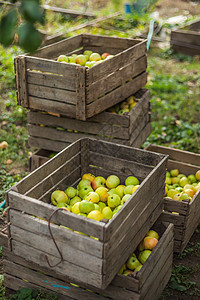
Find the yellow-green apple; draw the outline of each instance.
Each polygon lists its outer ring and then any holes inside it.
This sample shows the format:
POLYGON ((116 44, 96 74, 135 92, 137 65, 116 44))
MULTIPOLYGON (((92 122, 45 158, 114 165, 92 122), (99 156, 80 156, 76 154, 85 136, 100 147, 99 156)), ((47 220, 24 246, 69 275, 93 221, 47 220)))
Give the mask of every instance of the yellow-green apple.
POLYGON ((173 198, 175 194, 178 194, 178 191, 174 189, 170 189, 167 194, 167 197, 173 198))
POLYGON ((78 213, 78 215, 85 217, 87 217, 87 214, 82 213, 78 213))
POLYGON ((112 54, 108 55, 105 59, 105 60, 110 59, 113 57, 114 57, 114 55, 110 55, 112 54))
POLYGON ((137 247, 138 252, 139 251, 143 251, 144 249, 144 238, 139 244, 137 247))
POLYGON ((140 264, 139 260, 135 257, 134 256, 130 256, 126 263, 127 267, 131 270, 133 270, 139 266, 140 264))
POLYGON ((139 269, 141 269, 143 265, 141 263, 137 268, 136 267, 134 271, 137 272, 141 270, 139 269))
POLYGON ((134 176, 128 176, 125 181, 125 184, 126 186, 131 185, 139 185, 139 180, 134 176))
POLYGON ((185 176, 186 177, 182 177, 179 182, 179 185, 182 187, 186 186, 185 185, 190 183, 189 179, 185 176))
POLYGON ((106 204, 100 201, 98 204, 100 211, 101 213, 103 209, 105 206, 106 208, 106 204))
POLYGON ((173 169, 170 171, 170 175, 173 177, 177 177, 179 174, 179 170, 177 169, 173 169))
POLYGON ((120 184, 120 180, 118 176, 114 175, 110 175, 106 180, 106 186, 110 189, 115 188, 120 184))
POLYGON ((118 272, 118 274, 122 274, 126 269, 126 264, 124 264, 120 269, 118 272))
POLYGON ((142 264, 146 263, 145 262, 151 254, 152 251, 150 250, 143 250, 145 251, 141 251, 138 256, 138 258, 141 263, 142 264))
POLYGON ((200 181, 200 170, 198 170, 195 174, 196 180, 200 181))
POLYGON ((85 199, 84 198, 89 192, 93 192, 94 191, 91 186, 86 185, 86 186, 81 187, 78 191, 78 195, 81 199, 85 199))
POLYGON ((100 204, 94 203, 94 205, 95 209, 93 210, 97 210, 101 211, 99 205, 100 204))
POLYGON ((113 209, 121 204, 121 197, 120 199, 119 195, 115 194, 108 196, 108 201, 107 199, 108 206, 112 209, 113 209))
POLYGON ((189 181, 192 183, 196 183, 197 181, 197 180, 194 174, 192 174, 188 176, 189 181))
POLYGON ((76 203, 81 201, 81 198, 77 196, 73 197, 75 198, 70 199, 70 203, 69 203, 71 207, 76 203))
POLYGON ((102 187, 98 187, 95 191, 99 196, 101 202, 106 202, 108 198, 109 194, 108 193, 108 189, 106 187, 100 186, 102 187))
POLYGON ((94 203, 91 202, 86 200, 83 200, 81 201, 79 206, 80 210, 81 213, 85 213, 87 214, 93 210, 94 210, 95 206, 94 207, 94 203))
POLYGON ((111 195, 116 194, 116 192, 115 188, 108 190, 108 194, 111 195))
POLYGON ((113 216, 121 209, 123 205, 119 204, 121 205, 118 205, 118 206, 114 208, 113 212, 113 216))
POLYGON ((55 191, 51 194, 51 201, 54 205, 58 206, 57 205, 59 202, 64 203, 69 203, 69 199, 67 195, 63 192, 65 191, 57 190, 55 191))
POLYGON ((89 50, 85 50, 83 54, 88 57, 89 60, 90 56, 93 52, 94 51, 89 50))
POLYGON ((57 207, 60 208, 66 209, 67 211, 71 211, 71 209, 69 205, 65 203, 60 202, 60 203, 57 204, 57 207))
POLYGON ((92 210, 88 215, 87 217, 91 219, 99 221, 103 219, 103 216, 101 212, 97 210, 92 210))
POLYGON ((124 193, 125 185, 118 185, 115 189, 116 195, 117 193, 120 197, 121 199, 124 195, 124 193))
POLYGON ((158 240, 157 239, 153 237, 148 236, 144 238, 144 249, 147 250, 153 250, 157 244, 158 242, 158 240))
POLYGON ((65 193, 70 199, 75 197, 77 194, 77 190, 76 189, 72 187, 68 187, 65 191, 65 193))
POLYGON ((89 60, 92 61, 96 61, 94 62, 99 61, 101 60, 101 57, 99 53, 96 53, 94 52, 90 55, 89 60))
POLYGON ((100 200, 100 199, 99 195, 95 192, 89 192, 85 199, 86 200, 94 203, 98 203, 100 200))
POLYGON ((102 54, 101 57, 103 60, 109 56, 110 54, 105 52, 105 53, 102 54))
POLYGON ((166 184, 171 185, 172 181, 171 183, 171 177, 166 177, 165 182, 166 184))
POLYGON ((91 184, 92 184, 92 187, 95 191, 98 187, 105 186, 105 182, 106 182, 105 178, 101 176, 96 176, 98 177, 95 177, 91 184))
POLYGON ((159 240, 159 236, 157 232, 156 231, 151 229, 151 230, 148 231, 146 235, 147 236, 153 237, 157 239, 158 240, 159 240))
POLYGON ((133 271, 129 270, 125 270, 123 273, 124 276, 127 276, 133 273, 133 271))
POLYGON ((89 68, 93 66, 92 63, 93 62, 87 61, 86 60, 85 67, 88 67, 89 68))
POLYGON ((139 185, 135 185, 132 190, 132 194, 133 193, 139 188, 139 185))
POLYGON ((77 188, 78 191, 81 187, 86 186, 91 186, 91 181, 87 179, 83 179, 78 183, 77 188))
POLYGON ((85 56, 86 55, 80 54, 76 56, 75 61, 76 63, 81 65, 84 66, 87 60, 85 56))
POLYGON ((133 192, 134 185, 127 185, 124 190, 124 194, 126 195, 127 194, 131 194, 132 196, 133 192))
POLYGON ((131 194, 127 194, 123 196, 121 203, 124 204, 131 196, 131 194))
POLYGON ((71 56, 68 57, 68 62, 71 63, 77 63, 75 61, 75 57, 71 56))
POLYGON ((68 64, 69 58, 65 55, 60 55, 57 60, 59 62, 67 62, 68 64))
POLYGON ((189 196, 187 195, 189 194, 187 194, 183 192, 182 192, 179 199, 180 201, 189 199, 191 200, 193 199, 189 196))
POLYGON ((113 214, 113 213, 110 207, 106 206, 108 207, 103 208, 102 212, 103 218, 111 220, 110 219, 112 218, 113 214))
POLYGON ((95 176, 90 173, 86 173, 82 175, 82 179, 86 179, 90 181, 91 182, 94 180, 95 176))
POLYGON ((80 203, 82 202, 76 202, 72 207, 71 211, 73 212, 71 213, 79 214, 81 212, 80 209, 80 203))

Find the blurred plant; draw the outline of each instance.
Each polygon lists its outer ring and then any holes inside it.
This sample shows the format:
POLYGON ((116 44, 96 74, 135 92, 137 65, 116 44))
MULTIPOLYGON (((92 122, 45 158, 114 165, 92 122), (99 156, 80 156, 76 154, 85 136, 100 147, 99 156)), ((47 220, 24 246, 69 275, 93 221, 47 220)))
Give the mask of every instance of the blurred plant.
POLYGON ((42 34, 38 31, 37 26, 39 24, 44 24, 45 19, 43 10, 40 6, 40 0, 21 0, 17 3, 16 0, 10 0, 10 5, 3 5, 3 14, 0 21, 0 42, 4 47, 8 47, 14 43, 18 43, 21 48, 29 52, 33 52, 41 45, 42 41, 42 34))

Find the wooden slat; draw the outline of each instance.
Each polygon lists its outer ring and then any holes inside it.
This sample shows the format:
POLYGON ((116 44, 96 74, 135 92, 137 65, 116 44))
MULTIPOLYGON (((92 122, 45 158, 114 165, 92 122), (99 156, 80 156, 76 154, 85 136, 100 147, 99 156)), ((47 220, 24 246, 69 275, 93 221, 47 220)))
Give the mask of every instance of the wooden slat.
POLYGON ((114 173, 119 172, 129 175, 132 174, 140 178, 144 178, 153 170, 153 166, 143 165, 139 163, 127 160, 118 158, 111 157, 113 156, 104 155, 90 151, 90 164, 99 167, 109 170, 114 173))
POLYGON ((18 105, 22 105, 24 107, 29 107, 28 95, 27 84, 27 76, 26 61, 25 57, 21 56, 17 56, 19 57, 15 58, 15 65, 16 79, 17 97, 18 101, 18 105))
POLYGON ((5 232, 0 231, 0 246, 8 248, 8 234, 4 233, 5 232))
POLYGON ((176 212, 182 215, 187 215, 189 208, 189 203, 175 200, 168 198, 164 198, 164 210, 167 211, 172 212, 176 212))
POLYGON ((47 58, 51 59, 52 58, 57 57, 62 54, 66 54, 66 53, 78 48, 82 46, 82 35, 80 34, 66 39, 42 48, 35 53, 34 55, 41 58, 47 58))
POLYGON ((182 173, 186 175, 187 176, 191 174, 195 174, 200 168, 200 166, 197 166, 189 164, 184 162, 180 162, 168 159, 170 160, 168 160, 168 164, 167 166, 168 170, 175 169, 173 168, 178 168, 180 173, 182 173))
POLYGON ((86 83, 85 80, 86 72, 86 68, 84 67, 80 67, 82 68, 77 68, 76 88, 76 95, 77 99, 76 108, 76 118, 80 120, 86 120, 86 100, 85 87, 86 83))
POLYGON ((53 157, 50 164, 46 164, 44 165, 39 169, 28 175, 18 183, 15 186, 19 192, 23 194, 24 193, 34 186, 43 179, 57 169, 66 161, 70 159, 74 156, 79 152, 80 152, 80 141, 77 141, 77 142, 71 145, 62 151, 60 154, 53 157))
POLYGON ((200 46, 200 33, 199 33, 195 31, 190 31, 181 29, 181 30, 172 31, 171 35, 171 39, 177 41, 184 42, 188 44, 197 45, 195 46, 200 46))
MULTIPOLYGON (((115 88, 121 86, 123 83, 145 71, 147 67, 147 60, 146 56, 143 56, 136 61, 132 61, 128 64, 112 73, 102 78, 98 81, 91 83, 90 84, 86 89, 87 104, 91 103, 92 102, 99 97, 108 92, 109 92, 115 88)), ((104 63, 103 61, 102 65, 102 67, 104 63)))
MULTIPOLYGON (((103 248, 102 243, 97 240, 91 238, 84 235, 79 234, 60 226, 54 225, 56 224, 51 224, 51 229, 52 233, 56 240, 56 241, 60 241, 70 245, 70 246, 86 253, 91 254, 91 249, 92 247, 92 252, 95 257, 102 258, 102 250, 103 248)), ((28 231, 33 232, 38 235, 43 234, 47 236, 49 235, 48 223, 45 221, 29 215, 27 214, 23 214, 13 209, 10 209, 10 220, 12 225, 20 227, 28 231)))
MULTIPOLYGON (((65 211, 58 211, 52 218, 52 222, 56 224, 61 224, 74 230, 82 232, 91 236, 97 237, 102 240, 103 238, 103 228, 105 224, 90 219, 84 218, 75 214, 65 211)), ((11 208, 19 210, 23 207, 23 211, 29 214, 48 220, 52 213, 57 209, 55 206, 44 203, 40 201, 27 196, 21 195, 18 193, 10 190, 9 195, 9 205, 11 208)))
POLYGON ((76 84, 75 77, 73 77, 73 73, 69 76, 56 75, 52 74, 37 72, 31 71, 27 71, 27 83, 30 84, 34 84, 39 83, 40 86, 50 87, 64 89, 68 90, 75 91, 76 87, 76 84))
POLYGON ((157 165, 165 156, 161 154, 154 153, 149 151, 130 147, 126 146, 121 147, 121 146, 116 144, 110 143, 103 141, 100 142, 93 139, 90 139, 90 151, 114 157, 123 159, 128 160, 146 165, 153 166, 157 166, 157 165))
POLYGON ((143 73, 139 75, 132 80, 125 84, 115 89, 115 90, 100 98, 88 105, 87 106, 87 118, 89 118, 96 114, 97 114, 120 102, 126 98, 133 94, 145 85, 147 81, 147 74, 148 73, 144 72, 143 73))
POLYGON ((68 142, 59 142, 47 139, 40 138, 36 137, 29 136, 28 142, 30 147, 41 148, 48 150, 49 150, 53 151, 58 152, 62 150, 66 147, 70 145, 70 143, 68 142))
POLYGON ((88 139, 83 139, 85 140, 81 140, 81 170, 82 176, 83 174, 88 172, 88 168, 90 159, 90 152, 88 150, 89 146, 89 142, 88 139))
POLYGON ((132 143, 131 146, 134 147, 140 148, 142 145, 146 140, 149 135, 150 135, 151 131, 151 123, 149 123, 151 122, 147 123, 140 133, 135 139, 132 143))
POLYGON ((95 16, 93 13, 89 12, 83 12, 75 10, 70 9, 62 8, 55 6, 51 6, 44 4, 46 5, 41 5, 42 8, 48 11, 52 11, 56 13, 60 13, 65 15, 65 14, 70 16, 71 17, 76 17, 74 18, 79 17, 90 18, 94 18, 95 16))
MULTIPOLYGON (((44 99, 57 101, 68 104, 73 104, 75 105, 77 101, 77 93, 76 95, 75 91, 70 91, 59 88, 54 88, 45 86, 41 86, 39 81, 38 81, 34 83, 36 84, 28 84, 28 88, 29 96, 31 97, 44 99), (38 84, 39 82, 39 86, 38 84)), ((56 106, 56 102, 54 105, 56 106)))
MULTIPOLYGON (((135 126, 132 130, 131 132, 130 130, 130 141, 129 139, 130 145, 132 145, 134 140, 135 140, 135 137, 139 135, 142 131, 142 130, 145 126, 146 124, 150 123, 150 114, 148 111, 146 114, 142 116, 143 115, 139 115, 137 119, 136 118, 135 126), (138 125, 138 126, 136 125, 137 123, 138 125)), ((133 122, 132 124, 134 124, 133 122)))
POLYGON ((179 226, 185 228, 185 216, 174 214, 164 211, 159 218, 160 221, 165 222, 171 223, 177 226, 179 226))

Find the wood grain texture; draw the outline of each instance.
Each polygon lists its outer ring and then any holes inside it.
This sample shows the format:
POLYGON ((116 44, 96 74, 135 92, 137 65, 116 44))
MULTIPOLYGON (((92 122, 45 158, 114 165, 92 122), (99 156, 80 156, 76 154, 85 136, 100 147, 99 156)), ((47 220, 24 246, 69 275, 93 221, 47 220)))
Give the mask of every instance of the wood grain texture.
POLYGON ((29 107, 28 91, 27 84, 27 73, 26 62, 26 58, 23 56, 19 56, 15 58, 15 62, 16 82, 17 95, 18 105, 20 105, 27 108, 28 107, 29 107))
POLYGON ((85 67, 77 68, 76 88, 76 118, 80 120, 86 120, 86 96, 85 91, 86 79, 85 81, 86 73, 86 69, 85 67))

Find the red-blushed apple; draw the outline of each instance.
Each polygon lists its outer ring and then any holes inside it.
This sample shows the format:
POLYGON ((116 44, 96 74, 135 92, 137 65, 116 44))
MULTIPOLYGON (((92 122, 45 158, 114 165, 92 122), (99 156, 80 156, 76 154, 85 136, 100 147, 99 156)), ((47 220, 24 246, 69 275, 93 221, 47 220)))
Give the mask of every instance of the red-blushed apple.
POLYGON ((101 57, 103 60, 109 56, 110 54, 105 52, 105 53, 102 54, 101 57))
POLYGON ((106 186, 110 189, 115 188, 120 184, 120 180, 118 176, 114 175, 111 175, 107 177, 106 182, 106 186))
POLYGON ((110 207, 107 207, 103 208, 102 212, 103 218, 111 220, 110 219, 112 218, 113 214, 113 213, 110 207))
POLYGON ((92 187, 95 191, 98 187, 104 186, 102 187, 105 187, 105 182, 106 182, 105 178, 101 176, 97 176, 97 178, 96 176, 92 182, 92 187))
POLYGON ((146 263, 145 262, 151 254, 152 251, 150 250, 143 250, 145 251, 141 251, 138 256, 138 258, 141 263, 142 264, 146 263))
POLYGON ((83 213, 87 214, 93 210, 94 210, 95 206, 94 207, 94 203, 91 202, 86 200, 82 200, 80 203, 79 208, 80 208, 80 212, 83 213))
POLYGON ((126 263, 126 264, 128 268, 128 269, 133 270, 139 266, 140 264, 139 260, 135 257, 134 256, 130 256, 126 263))
POLYGON ((144 240, 144 249, 147 250, 152 250, 154 249, 158 242, 158 240, 156 238, 148 236, 149 237, 145 237, 144 240))
POLYGON ((92 61, 96 61, 94 62, 99 61, 101 60, 101 57, 99 53, 96 53, 94 52, 90 55, 89 60, 92 61))
POLYGON ((69 59, 68 56, 64 55, 60 55, 57 60, 59 62, 64 62, 68 63, 69 59))
POLYGON ((101 200, 100 199, 99 195, 95 192, 89 192, 85 199, 85 200, 89 201, 93 203, 97 203, 101 200))
POLYGON ((90 192, 94 192, 94 191, 91 186, 85 186, 81 187, 78 191, 78 196, 82 199, 84 199, 86 195, 90 192))
POLYGON ((112 209, 113 209, 121 204, 121 197, 120 199, 119 195, 115 194, 108 196, 108 201, 107 199, 108 206, 112 209))
POLYGON ((112 54, 108 55, 105 59, 105 60, 110 59, 114 57, 114 55, 110 55, 112 54))
POLYGON ((99 196, 100 197, 100 201, 102 202, 106 202, 108 198, 109 194, 108 193, 108 189, 106 187, 100 186, 102 187, 98 187, 95 191, 99 196))
POLYGON ((86 179, 90 181, 91 182, 94 180, 95 176, 90 173, 86 173, 82 175, 82 179, 86 179))
POLYGON ((125 181, 125 184, 126 186, 131 185, 139 185, 139 180, 134 176, 128 176, 125 181))
POLYGON ((54 191, 51 195, 51 200, 52 204, 56 205, 56 207, 59 202, 65 203, 69 203, 69 199, 67 195, 63 192, 65 191, 58 190, 54 191))
POLYGON ((81 65, 84 66, 87 60, 85 56, 86 55, 80 54, 76 56, 75 61, 76 63, 81 65))
POLYGON ((158 240, 159 240, 159 236, 157 232, 156 231, 151 229, 151 230, 148 231, 146 235, 147 236, 153 237, 157 239, 158 240))

